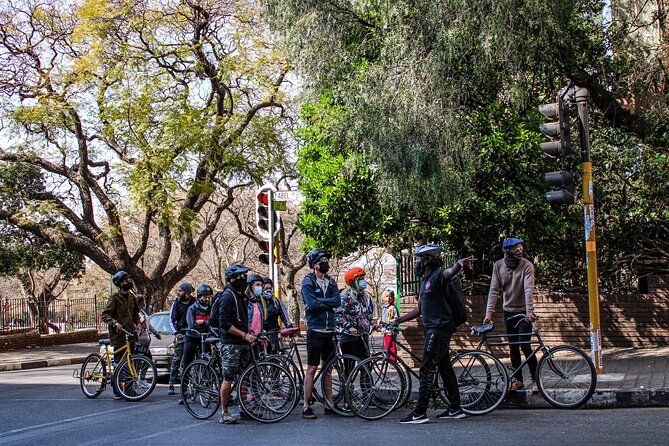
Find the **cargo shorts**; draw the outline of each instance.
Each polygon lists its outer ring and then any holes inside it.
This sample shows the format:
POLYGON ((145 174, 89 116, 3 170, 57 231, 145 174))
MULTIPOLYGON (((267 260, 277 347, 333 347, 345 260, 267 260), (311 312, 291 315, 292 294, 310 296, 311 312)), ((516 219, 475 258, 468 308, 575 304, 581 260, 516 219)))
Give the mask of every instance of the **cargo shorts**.
POLYGON ((234 381, 237 375, 241 373, 251 361, 251 356, 250 345, 225 344, 221 346, 221 364, 223 379, 226 381, 234 381))

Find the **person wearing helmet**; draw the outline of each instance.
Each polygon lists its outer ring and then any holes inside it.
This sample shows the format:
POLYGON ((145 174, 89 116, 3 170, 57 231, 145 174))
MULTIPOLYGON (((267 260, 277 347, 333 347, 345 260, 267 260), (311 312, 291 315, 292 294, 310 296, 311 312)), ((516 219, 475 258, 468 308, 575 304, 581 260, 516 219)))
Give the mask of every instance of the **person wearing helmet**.
MULTIPOLYGON (((211 299, 213 295, 213 290, 209 285, 201 284, 196 291, 196 301, 188 308, 186 316, 188 330, 185 335, 184 349, 182 363, 184 369, 192 362, 195 356, 201 350, 201 336, 190 330, 194 330, 201 334, 206 334, 209 330, 210 308, 211 299)), ((182 404, 181 397, 178 402, 182 404)))
MULTIPOLYGON (((348 270, 344 277, 347 287, 341 294, 341 306, 338 310, 338 324, 342 330, 340 338, 340 346, 342 353, 352 355, 360 359, 365 359, 369 356, 368 337, 374 325, 373 316, 373 308, 370 296, 366 291, 367 286, 365 269, 355 267, 348 270)), ((354 364, 348 364, 348 360, 345 366, 345 377, 354 364)))
POLYGON ((171 363, 169 381, 168 395, 173 395, 175 392, 173 384, 179 380, 179 372, 183 356, 185 336, 181 331, 188 327, 186 317, 188 308, 195 302, 192 296, 194 289, 192 285, 187 282, 183 282, 178 286, 176 291, 177 297, 173 303, 170 310, 170 327, 175 337, 173 345, 174 352, 171 363))
POLYGON ((236 263, 227 267, 225 271, 225 276, 227 283, 222 294, 218 300, 218 325, 220 329, 222 382, 220 390, 221 406, 221 417, 218 423, 225 424, 237 423, 237 417, 229 413, 228 404, 233 384, 237 375, 242 372, 251 360, 250 345, 255 342, 256 338, 253 334, 249 333, 248 303, 245 292, 248 287, 247 282, 247 272, 252 269, 236 263))
POLYGON ((492 313, 501 294, 503 298, 503 314, 506 331, 509 336, 509 341, 514 343, 509 346, 512 365, 516 371, 511 378, 511 390, 521 390, 525 388, 522 375, 520 349, 523 353, 527 360, 533 386, 536 378, 537 359, 530 344, 532 329, 531 322, 537 319, 533 312, 534 267, 532 263, 523 257, 523 240, 515 238, 506 238, 501 246, 505 257, 494 263, 485 317, 483 323, 488 323, 492 321, 492 313))
MULTIPOLYGON (((111 296, 106 306, 101 315, 102 320, 108 324, 108 329, 110 341, 116 352, 127 343, 124 330, 131 333, 135 333, 136 327, 139 322, 139 308, 135 296, 131 291, 135 285, 131 277, 126 271, 120 271, 113 275, 112 280, 113 283, 119 290, 111 296)), ((117 363, 121 359, 121 355, 114 355, 114 362, 117 363)), ((115 393, 113 399, 121 399, 121 396, 115 393)))
POLYGON ((287 329, 292 327, 292 323, 285 307, 281 301, 274 294, 274 289, 272 281, 269 277, 263 277, 262 296, 261 300, 264 318, 263 327, 269 339, 268 351, 272 353, 278 352, 279 348, 279 337, 278 333, 279 325, 279 319, 287 329))
MULTIPOLYGON (((334 352, 335 348, 334 340, 335 318, 334 310, 341 306, 340 294, 335 280, 328 275, 329 267, 329 255, 323 250, 317 248, 310 251, 306 256, 307 262, 312 271, 306 275, 302 282, 301 293, 305 308, 305 317, 307 324, 307 369, 304 382, 304 394, 303 417, 309 419, 317 418, 309 404, 313 389, 314 379, 321 361, 326 362, 334 352)), ((331 375, 323 377, 327 391, 326 398, 331 402, 332 396, 331 375)))
POLYGON ((421 424, 429 422, 426 412, 432 392, 436 372, 440 373, 451 404, 448 410, 438 415, 436 419, 458 419, 466 417, 460 406, 460 397, 457 379, 449 358, 449 346, 452 334, 456 328, 452 320, 452 311, 446 296, 449 281, 465 267, 471 265, 474 259, 469 257, 458 260, 451 268, 444 268, 441 258, 442 247, 428 243, 417 248, 414 263, 414 272, 421 281, 417 308, 393 321, 394 325, 422 316, 425 333, 425 343, 420 368, 419 391, 417 403, 413 411, 400 421, 403 424, 421 424))
POLYGON ((247 278, 247 286, 246 295, 248 303, 248 325, 250 333, 256 335, 260 335, 263 331, 264 314, 261 303, 262 291, 262 277, 257 274, 250 274, 247 278))

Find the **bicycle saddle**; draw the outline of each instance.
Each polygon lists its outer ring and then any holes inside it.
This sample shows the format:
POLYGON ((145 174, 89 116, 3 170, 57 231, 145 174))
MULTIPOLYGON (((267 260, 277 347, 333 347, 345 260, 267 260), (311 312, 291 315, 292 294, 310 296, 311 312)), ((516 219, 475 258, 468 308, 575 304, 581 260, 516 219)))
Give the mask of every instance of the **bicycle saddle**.
POLYGON ((207 343, 207 344, 219 342, 221 340, 217 337, 208 337, 205 339, 205 343, 207 343))
POLYGON ((100 344, 98 345, 110 345, 110 339, 99 339, 98 343, 100 344))
POLYGON ((299 332, 301 328, 297 327, 292 327, 294 328, 285 328, 280 330, 280 335, 283 337, 288 337, 293 335, 299 332))
POLYGON ((491 322, 489 323, 484 325, 478 326, 473 326, 471 329, 471 335, 475 334, 482 335, 491 331, 494 329, 494 324, 495 323, 491 322))

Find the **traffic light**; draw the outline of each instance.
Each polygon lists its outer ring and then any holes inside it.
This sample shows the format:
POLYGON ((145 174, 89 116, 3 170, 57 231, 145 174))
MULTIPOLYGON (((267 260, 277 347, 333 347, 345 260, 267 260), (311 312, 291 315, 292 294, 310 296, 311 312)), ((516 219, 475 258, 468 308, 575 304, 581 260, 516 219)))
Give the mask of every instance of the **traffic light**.
MULTIPOLYGON (((548 119, 552 121, 540 125, 540 131, 552 140, 541 144, 541 149, 547 154, 562 161, 565 157, 571 153, 572 145, 570 134, 569 113, 569 104, 564 98, 567 92, 564 88, 558 95, 557 102, 551 104, 539 105, 539 112, 548 119)), ((561 171, 551 172, 545 174, 545 180, 550 186, 559 187, 559 190, 547 192, 545 196, 548 202, 560 205, 574 204, 574 179, 572 173, 561 171)))
POLYGON ((275 191, 273 186, 265 185, 258 190, 256 194, 256 224, 259 235, 266 239, 270 238, 269 229, 270 221, 269 223, 270 214, 273 219, 274 231, 274 235, 278 234, 280 227, 280 218, 278 212, 269 210, 269 191, 275 191))
POLYGON ((260 262, 264 264, 269 264, 269 242, 264 240, 258 242, 258 245, 263 252, 258 257, 260 262))

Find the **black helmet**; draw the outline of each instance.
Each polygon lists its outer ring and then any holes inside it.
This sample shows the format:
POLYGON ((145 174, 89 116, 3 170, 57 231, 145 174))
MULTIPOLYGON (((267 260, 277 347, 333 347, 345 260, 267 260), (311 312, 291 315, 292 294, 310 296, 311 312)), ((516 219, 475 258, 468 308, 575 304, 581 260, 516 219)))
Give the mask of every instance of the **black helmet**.
POLYGON ((262 281, 263 285, 268 284, 272 284, 273 286, 273 284, 272 280, 268 277, 263 277, 262 281))
POLYGON ((254 273, 254 274, 249 275, 247 278, 247 284, 250 285, 254 282, 257 281, 263 282, 263 278, 259 275, 254 273))
POLYGON ((213 291, 211 287, 210 286, 205 284, 202 284, 198 286, 197 291, 197 295, 200 296, 204 296, 209 295, 209 296, 213 295, 213 291))
POLYGON ((130 277, 130 276, 127 272, 123 271, 119 271, 113 275, 112 280, 113 284, 117 287, 120 287, 120 283, 124 281, 126 279, 130 277))
POLYGON ((438 257, 442 251, 442 247, 438 245, 432 244, 424 244, 416 249, 415 256, 419 256, 438 257))
POLYGON ((225 269, 225 279, 228 280, 235 277, 236 276, 244 274, 252 269, 243 265, 236 264, 232 264, 225 269))
POLYGON ((315 248, 310 251, 309 252, 306 257, 307 261, 308 264, 310 268, 313 268, 320 258, 325 257, 329 257, 329 254, 325 251, 319 248, 315 248))

